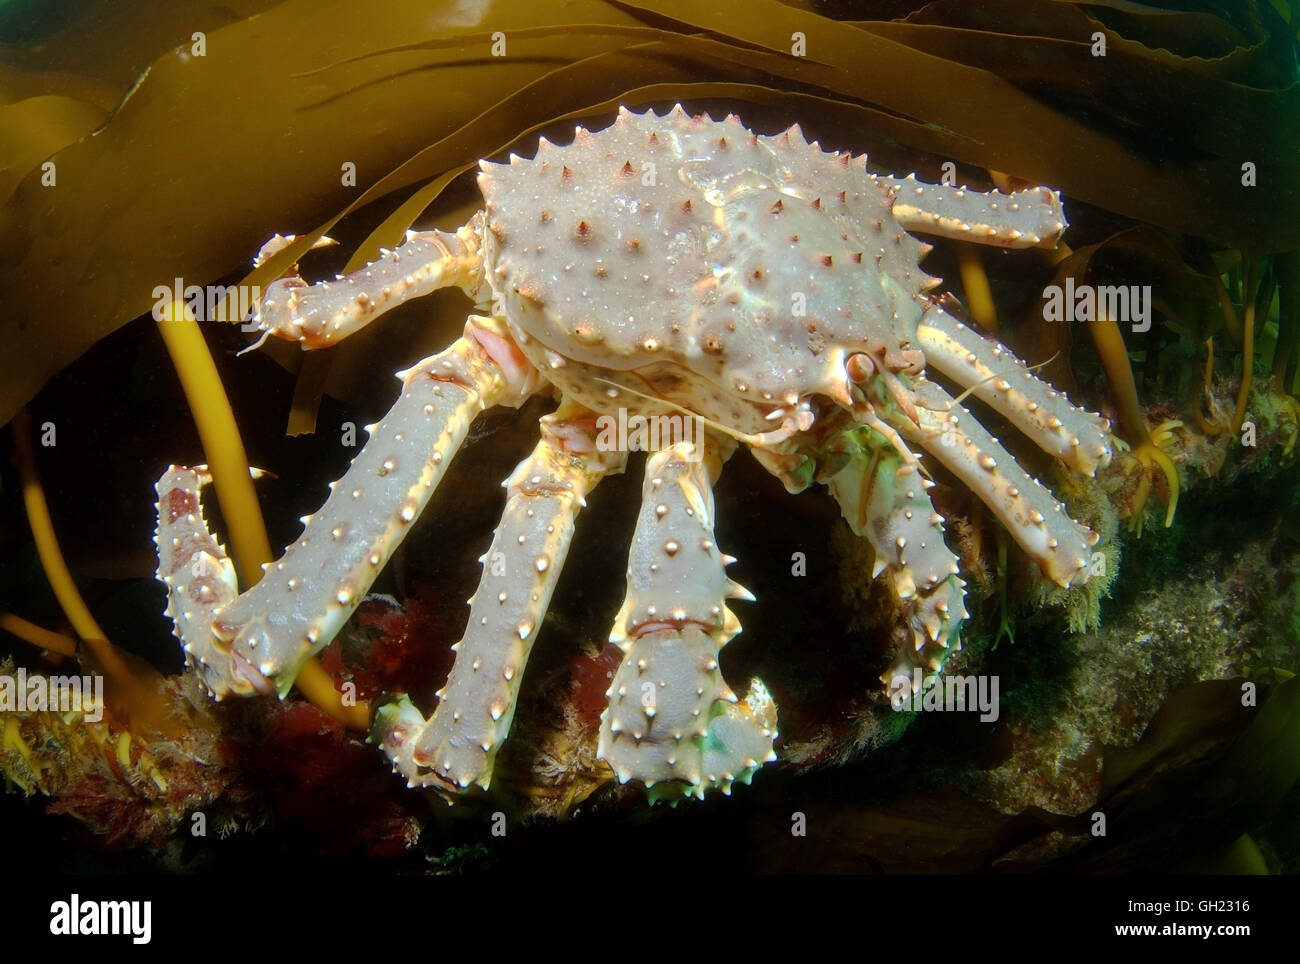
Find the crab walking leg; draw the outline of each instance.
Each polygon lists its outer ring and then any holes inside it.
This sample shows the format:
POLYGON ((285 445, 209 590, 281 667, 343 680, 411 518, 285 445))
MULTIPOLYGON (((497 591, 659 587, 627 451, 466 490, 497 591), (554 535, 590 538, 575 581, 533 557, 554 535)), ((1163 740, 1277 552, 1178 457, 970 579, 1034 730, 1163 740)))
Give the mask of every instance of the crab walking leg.
POLYGON ((173 621, 174 631, 182 643, 188 659, 211 694, 222 696, 229 692, 245 695, 272 692, 269 682, 239 654, 221 648, 209 630, 214 615, 237 598, 237 583, 234 569, 225 549, 212 535, 202 514, 200 496, 202 488, 213 480, 206 466, 188 467, 171 465, 156 484, 158 514, 155 538, 159 562, 156 574, 170 589, 165 614, 173 621))
POLYGON ((918 440, 992 510, 1021 548, 1035 560, 1049 578, 1064 588, 1084 584, 1091 576, 1091 547, 1096 544, 1099 535, 1073 520, 1046 487, 1028 475, 987 430, 965 409, 937 385, 920 378, 914 384, 921 430, 918 440))
POLYGON ((188 653, 203 664, 205 677, 215 696, 265 690, 272 680, 281 696, 288 692, 303 661, 330 643, 427 503, 475 417, 486 406, 521 403, 540 383, 494 319, 474 316, 467 323, 464 336, 439 355, 433 356, 400 375, 405 380, 398 401, 378 425, 370 427, 371 438, 317 513, 305 518, 305 531, 256 585, 236 597, 233 570, 197 510, 198 487, 207 475, 171 469, 159 483, 159 573, 169 587, 169 611, 180 614, 174 627, 188 653))
POLYGON ((260 329, 285 340, 298 341, 307 349, 326 347, 354 333, 383 313, 404 302, 445 287, 458 286, 476 298, 482 281, 482 259, 479 239, 480 217, 476 217, 454 234, 439 231, 407 232, 406 241, 354 272, 331 282, 306 283, 297 275, 279 279, 268 286, 254 317, 260 329))
POLYGON ((897 196, 891 211, 904 230, 1010 248, 1055 247, 1067 224, 1058 193, 1041 186, 1008 194, 995 191, 986 193, 964 188, 918 182, 912 174, 906 180, 880 176, 879 180, 890 186, 897 196))
POLYGON ((712 492, 707 469, 690 443, 679 443, 648 458, 641 510, 629 558, 627 595, 610 637, 625 653, 607 696, 610 702, 602 716, 598 752, 623 783, 635 778, 650 786, 662 781, 683 781, 696 797, 715 786, 727 793, 736 779, 747 783, 759 765, 775 759, 776 711, 768 691, 758 679, 751 680, 747 699, 741 703, 720 676, 718 652, 741 628, 725 603, 726 598, 753 598, 725 576, 724 566, 735 560, 721 554, 714 543, 712 492))
POLYGON ((943 541, 942 518, 935 510, 926 491, 935 484, 922 477, 915 462, 908 462, 888 441, 876 435, 868 446, 857 451, 843 469, 826 482, 854 533, 868 539, 875 551, 873 579, 887 568, 912 635, 913 649, 899 654, 898 661, 881 677, 890 686, 899 675, 911 680, 913 667, 934 671, 940 670, 949 652, 960 648, 960 625, 967 615, 957 559, 943 541))
POLYGON ((1018 357, 1001 345, 982 336, 936 306, 930 306, 918 328, 918 336, 928 364, 962 386, 970 386, 973 394, 1010 420, 1022 432, 1046 452, 1062 459, 1073 470, 1091 476, 1111 461, 1112 451, 1108 420, 1073 405, 1066 396, 1035 376, 1018 357))
POLYGON ((379 710, 371 734, 411 786, 430 786, 441 790, 464 789, 472 783, 488 788, 496 753, 509 731, 525 667, 562 569, 578 514, 587 494, 607 472, 621 471, 626 454, 596 452, 594 418, 586 410, 567 402, 555 414, 542 418, 542 437, 531 456, 521 463, 504 484, 510 495, 484 562, 483 576, 473 597, 465 635, 454 647, 456 660, 433 717, 427 721, 404 694, 379 710))

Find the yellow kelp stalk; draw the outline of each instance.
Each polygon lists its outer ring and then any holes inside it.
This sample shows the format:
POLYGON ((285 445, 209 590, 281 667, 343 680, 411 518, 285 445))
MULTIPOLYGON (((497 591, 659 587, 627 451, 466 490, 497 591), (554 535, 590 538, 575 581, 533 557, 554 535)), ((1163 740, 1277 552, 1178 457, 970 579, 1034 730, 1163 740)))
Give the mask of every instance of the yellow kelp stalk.
MULTIPOLYGON (((83 600, 59 547, 36 465, 31 439, 31 417, 25 409, 18 412, 11 424, 22 491, 30 528, 44 572, 66 617, 105 676, 112 695, 126 706, 144 727, 169 732, 173 727, 157 689, 162 677, 147 668, 140 675, 129 666, 126 657, 110 643, 83 600)), ((11 627, 23 628, 20 623, 10 623, 11 627)))
POLYGON ((989 281, 978 250, 971 244, 957 244, 956 249, 957 262, 969 313, 984 331, 996 335, 998 331, 998 319, 989 281))
POLYGON ((37 647, 62 657, 76 657, 76 641, 67 636, 45 629, 12 613, 0 611, 0 629, 5 631, 37 647))
POLYGON ((1273 372, 1277 389, 1283 393, 1295 394, 1295 376, 1300 355, 1300 289, 1300 250, 1277 256, 1277 284, 1279 304, 1279 333, 1273 363, 1273 372))
MULTIPOLYGON (((244 590, 261 580, 263 563, 270 563, 273 558, 244 449, 226 393, 199 328, 183 301, 174 301, 169 315, 157 324, 180 380, 195 420, 228 531, 233 560, 244 590)), ((313 704, 354 731, 363 732, 369 729, 370 706, 366 702, 345 706, 330 676, 314 657, 302 666, 295 684, 313 704)))
MULTIPOLYGON (((1150 469, 1157 466, 1165 476, 1170 490, 1164 524, 1167 529, 1172 525, 1180 492, 1180 482, 1176 465, 1158 444, 1157 437, 1173 426, 1167 423, 1153 435, 1142 413, 1131 364, 1123 337, 1116 322, 1099 313, 1099 317, 1090 322, 1086 326, 1094 342, 1113 393, 1125 436, 1132 444, 1131 454, 1142 465, 1144 472, 1135 502, 1133 518, 1139 520, 1150 490, 1150 469)), ((1058 265, 1074 252, 1062 241, 1058 247, 1046 253, 1058 265)))
POLYGON ((1260 272, 1258 256, 1250 256, 1247 261, 1247 273, 1244 285, 1244 310, 1242 328, 1242 374, 1232 426, 1233 435, 1238 433, 1245 419, 1247 403, 1252 382, 1254 355, 1254 335, 1257 292, 1260 272))

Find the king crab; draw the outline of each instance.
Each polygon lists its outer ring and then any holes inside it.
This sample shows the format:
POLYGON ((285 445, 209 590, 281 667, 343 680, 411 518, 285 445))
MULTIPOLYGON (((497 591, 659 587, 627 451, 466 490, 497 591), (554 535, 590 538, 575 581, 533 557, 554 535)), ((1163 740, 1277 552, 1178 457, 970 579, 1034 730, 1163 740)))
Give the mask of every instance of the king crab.
POLYGON ((681 427, 646 459, 643 499, 628 566, 626 598, 610 637, 624 651, 601 722, 598 752, 622 781, 669 782, 691 794, 745 780, 775 753, 776 707, 758 679, 741 701, 720 677, 718 652, 740 629, 725 601, 752 596, 723 575, 730 561, 715 545, 712 482, 739 442, 794 493, 824 481, 853 529, 875 548, 875 575, 887 571, 910 638, 883 679, 940 669, 967 615, 957 559, 946 547, 914 444, 924 448, 985 502, 1051 581, 1068 588, 1088 580, 1094 533, 1071 519, 956 399, 925 377, 928 365, 960 384, 1073 470, 1091 475, 1112 456, 1107 421, 1072 406, 1002 347, 963 326, 924 293, 939 283, 917 267, 929 247, 909 236, 914 231, 1014 248, 1055 245, 1066 224, 1057 194, 1044 188, 990 194, 867 173, 866 158, 822 151, 795 127, 775 136, 754 135, 737 120, 688 116, 679 106, 665 116, 621 110, 613 126, 558 148, 542 140, 535 158, 479 165, 484 208, 457 232, 409 232, 404 243, 339 281, 309 285, 294 275, 271 284, 258 312, 262 330, 313 350, 340 341, 400 302, 457 285, 480 306, 453 345, 402 373, 402 394, 299 538, 254 586, 239 594, 230 560, 209 531, 198 506, 206 470, 171 466, 158 483, 159 576, 169 587, 168 611, 191 662, 214 695, 287 692, 303 662, 331 642, 427 503, 479 411, 554 391, 560 406, 541 420, 541 441, 506 481, 508 494, 451 674, 429 719, 404 694, 378 710, 372 734, 408 783, 454 794, 491 780, 495 755, 509 731, 520 683, 587 494, 603 476, 624 471, 627 453, 602 443, 601 416, 656 416, 681 427), (693 440, 685 414, 707 427, 693 440))

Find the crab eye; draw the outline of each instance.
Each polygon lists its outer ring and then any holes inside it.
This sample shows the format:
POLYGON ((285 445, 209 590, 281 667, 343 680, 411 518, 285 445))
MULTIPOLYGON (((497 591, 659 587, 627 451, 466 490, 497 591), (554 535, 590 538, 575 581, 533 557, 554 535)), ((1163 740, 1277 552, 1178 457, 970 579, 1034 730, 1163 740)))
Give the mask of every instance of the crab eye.
POLYGON ((872 359, 866 353, 855 353, 847 358, 845 366, 849 379, 856 384, 861 384, 871 377, 875 370, 875 365, 872 359))

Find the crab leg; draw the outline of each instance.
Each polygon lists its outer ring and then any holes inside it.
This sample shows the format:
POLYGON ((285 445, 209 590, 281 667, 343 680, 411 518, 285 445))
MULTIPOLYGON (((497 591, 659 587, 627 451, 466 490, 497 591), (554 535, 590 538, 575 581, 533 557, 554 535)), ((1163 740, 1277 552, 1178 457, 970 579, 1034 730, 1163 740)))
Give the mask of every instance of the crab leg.
MULTIPOLYGON (((1091 547, 1099 540, 1096 533, 1072 520, 1062 506, 1042 484, 1031 478, 972 415, 935 383, 918 378, 914 384, 921 432, 917 440, 986 503, 1025 552, 1038 563, 1047 576, 1063 588, 1086 583, 1090 575, 1091 547)), ((918 434, 909 426, 899 426, 905 433, 918 434)))
POLYGON ((1072 405, 1066 396, 1036 377, 1021 360, 1001 345, 982 336, 936 306, 929 307, 917 331, 927 363, 962 386, 970 386, 972 393, 1004 416, 1047 453, 1062 459, 1071 469, 1090 476, 1110 462, 1112 454, 1108 420, 1072 405))
POLYGON ((235 571, 224 547, 216 541, 203 518, 200 500, 201 489, 213 480, 206 466, 188 467, 171 465, 155 485, 158 496, 158 517, 154 540, 158 550, 159 564, 156 575, 168 586, 168 603, 164 613, 173 621, 175 635, 181 640, 188 659, 209 691, 220 697, 231 691, 244 695, 272 692, 268 681, 236 652, 221 649, 209 629, 215 614, 231 603, 238 595, 235 571))
POLYGON ((199 509, 199 487, 208 480, 206 472, 173 467, 158 482, 158 574, 169 587, 169 612, 175 616, 175 631, 216 696, 269 690, 272 680, 283 697, 304 661, 331 642, 427 503, 478 412, 496 404, 520 404, 540 382, 494 319, 474 316, 467 323, 463 338, 402 374, 404 386, 395 407, 371 430, 371 438, 317 513, 306 518, 304 532, 256 585, 237 597, 233 570, 223 549, 211 535, 199 509))
POLYGON ((905 179, 879 176, 879 180, 889 186, 897 196, 891 212, 905 230, 955 239, 1013 248, 1055 247, 1067 224, 1058 193, 1041 186, 1008 194, 995 191, 986 193, 964 188, 918 182, 912 174, 905 179))
POLYGON ((913 667, 939 671, 950 650, 960 649, 960 625, 967 615, 957 559, 944 542, 941 517, 935 510, 926 491, 935 484, 922 477, 915 459, 909 461, 885 439, 876 437, 854 452, 847 465, 826 483, 854 533, 869 540, 875 551, 873 579, 887 568, 912 635, 913 649, 899 654, 898 661, 881 678, 889 685, 899 675, 911 679, 913 667))
POLYGON ((720 553, 714 543, 712 493, 707 466, 696 458, 691 443, 679 443, 647 459, 642 506, 629 558, 627 595, 610 637, 625 653, 607 696, 611 700, 602 717, 598 752, 623 783, 635 778, 650 786, 662 781, 684 781, 687 792, 702 797, 705 790, 719 785, 727 793, 735 779, 747 783, 760 764, 775 759, 776 715, 772 699, 759 679, 751 680, 747 699, 741 703, 722 679, 718 651, 741 629, 738 621, 725 605, 726 598, 752 599, 748 592, 724 576, 724 566, 735 560, 720 553))
POLYGON ((626 453, 597 453, 594 417, 582 407, 566 402, 555 414, 542 418, 542 437, 531 456, 522 462, 504 484, 510 493, 490 549, 481 559, 485 569, 473 598, 464 637, 454 647, 457 657, 432 719, 426 720, 405 694, 379 710, 371 734, 411 786, 430 786, 447 792, 466 788, 472 783, 488 788, 496 753, 509 732, 523 673, 563 566, 578 514, 587 494, 606 473, 621 471, 626 453))
MULTIPOLYGON (((279 279, 268 286, 254 317, 260 329, 310 349, 326 347, 358 331, 381 314, 409 300, 445 287, 458 286, 476 298, 482 281, 482 259, 478 233, 481 217, 477 216, 453 235, 442 231, 408 232, 404 242, 356 271, 333 282, 320 282, 309 285, 296 275, 279 279)), ((273 239, 268 245, 283 244, 285 239, 273 239)), ((266 253, 265 245, 259 261, 266 253)))

